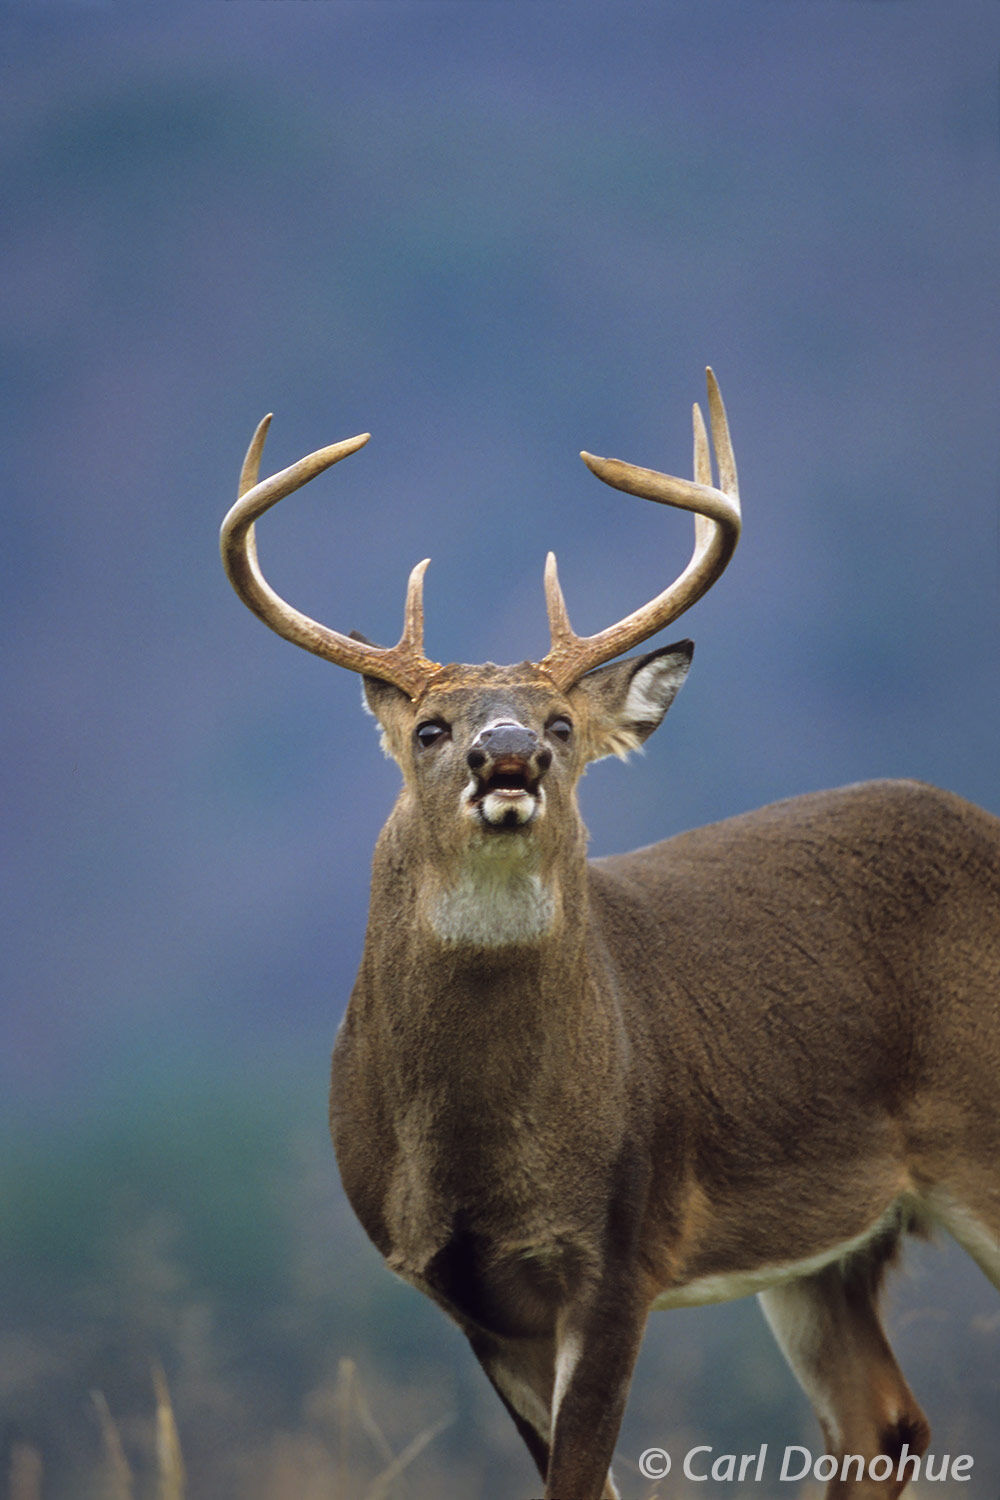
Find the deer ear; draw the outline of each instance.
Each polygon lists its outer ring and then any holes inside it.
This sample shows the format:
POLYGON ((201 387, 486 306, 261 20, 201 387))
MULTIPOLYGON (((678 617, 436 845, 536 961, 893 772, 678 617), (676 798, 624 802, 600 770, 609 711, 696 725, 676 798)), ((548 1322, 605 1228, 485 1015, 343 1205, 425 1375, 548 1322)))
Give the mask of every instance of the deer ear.
POLYGON ((411 700, 405 692, 395 685, 364 674, 362 680, 364 705, 380 722, 384 722, 385 715, 401 704, 409 704, 411 700))
MULTIPOLYGON (((391 758, 396 758, 392 749, 389 734, 390 723, 394 720, 398 709, 409 705, 410 700, 407 694, 397 686, 372 676, 362 674, 362 705, 378 722, 381 728, 381 740, 383 751, 391 758)), ((350 631, 350 638, 372 645, 360 632, 350 631)))
POLYGON ((640 747, 659 725, 684 680, 690 665, 694 648, 693 641, 685 640, 637 658, 632 658, 602 666, 583 677, 576 687, 588 697, 590 709, 588 760, 596 760, 612 754, 625 758, 631 751, 640 747))
POLYGON ((403 744, 406 738, 406 726, 411 721, 408 712, 412 704, 408 695, 399 687, 365 674, 362 678, 362 705, 376 720, 380 730, 380 743, 384 754, 402 767, 403 744))

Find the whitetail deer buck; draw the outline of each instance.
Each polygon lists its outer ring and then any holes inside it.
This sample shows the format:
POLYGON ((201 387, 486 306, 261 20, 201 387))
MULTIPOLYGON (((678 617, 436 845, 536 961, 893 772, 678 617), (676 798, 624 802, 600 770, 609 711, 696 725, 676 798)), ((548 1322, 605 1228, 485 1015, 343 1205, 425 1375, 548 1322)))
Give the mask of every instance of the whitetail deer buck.
MULTIPOLYGON (((634 749, 658 726, 690 666, 690 641, 613 662, 685 611, 725 569, 740 533, 735 466, 721 397, 709 371, 709 410, 720 475, 713 488, 707 433, 695 406, 695 482, 584 454, 597 477, 626 492, 695 512, 695 550, 687 570, 651 603, 588 639, 572 632, 551 554, 544 575, 552 644, 542 661, 511 666, 437 665, 422 654, 422 562, 410 575, 402 639, 389 650, 322 626, 290 607, 266 583, 257 564, 253 524, 270 506, 367 441, 367 434, 324 449, 258 484, 266 420, 254 437, 221 539, 227 572, 241 599, 281 636, 363 676, 366 698, 404 785, 375 849, 369 927, 360 971, 333 1053, 331 1125, 345 1190, 362 1224, 393 1270, 431 1296, 462 1328, 542 1472, 547 1500, 596 1500, 617 1495, 608 1469, 648 1311, 758 1294, 770 1326, 816 1410, 831 1455, 924 1453, 930 1430, 887 1345, 877 1310, 878 1285, 904 1231, 943 1224, 1000 1287, 1000 821, 953 796, 913 782, 872 783, 798 798, 631 853, 587 862, 575 787, 588 761, 634 749)), ((895 1472, 881 1481, 855 1466, 830 1481, 828 1496, 889 1499, 904 1486, 895 1472)))

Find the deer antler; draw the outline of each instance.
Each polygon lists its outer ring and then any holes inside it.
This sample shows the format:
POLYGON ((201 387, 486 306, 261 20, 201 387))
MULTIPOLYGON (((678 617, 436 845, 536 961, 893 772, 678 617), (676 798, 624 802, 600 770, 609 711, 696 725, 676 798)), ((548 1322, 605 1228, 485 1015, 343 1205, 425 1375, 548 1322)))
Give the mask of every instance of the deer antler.
POLYGON ((362 434, 307 455, 289 467, 258 483, 260 461, 271 418, 270 414, 257 426, 241 471, 237 500, 226 516, 221 529, 220 543, 224 568, 238 596, 264 623, 289 641, 350 670, 393 683, 415 700, 439 665, 424 657, 422 585, 428 559, 418 564, 409 575, 404 612, 404 629, 398 644, 387 649, 339 633, 293 608, 269 586, 258 564, 254 525, 271 506, 368 442, 370 434, 362 434))
POLYGON ((548 553, 545 571, 545 590, 551 637, 551 648, 540 665, 564 692, 593 668, 618 656, 664 628, 699 599, 723 572, 735 550, 741 527, 736 467, 724 406, 714 374, 707 369, 708 401, 712 433, 718 463, 720 488, 713 488, 708 438, 699 405, 694 404, 694 482, 584 452, 580 455, 594 474, 604 482, 626 492, 695 513, 695 545, 690 562, 682 574, 658 596, 623 619, 592 636, 580 638, 572 629, 559 583, 554 553, 548 553))

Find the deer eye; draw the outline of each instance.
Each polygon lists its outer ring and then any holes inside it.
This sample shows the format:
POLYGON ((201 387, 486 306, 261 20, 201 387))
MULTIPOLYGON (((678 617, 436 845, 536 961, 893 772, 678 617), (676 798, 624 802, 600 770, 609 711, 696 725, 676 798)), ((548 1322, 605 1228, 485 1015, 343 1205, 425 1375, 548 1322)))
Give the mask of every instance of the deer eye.
POLYGON ((571 738, 573 727, 571 722, 567 717, 560 715, 553 719, 547 726, 547 732, 562 742, 567 742, 571 738))
POLYGON ((416 727, 415 736, 421 748, 425 749, 429 748, 450 734, 449 726, 438 720, 423 721, 416 727))

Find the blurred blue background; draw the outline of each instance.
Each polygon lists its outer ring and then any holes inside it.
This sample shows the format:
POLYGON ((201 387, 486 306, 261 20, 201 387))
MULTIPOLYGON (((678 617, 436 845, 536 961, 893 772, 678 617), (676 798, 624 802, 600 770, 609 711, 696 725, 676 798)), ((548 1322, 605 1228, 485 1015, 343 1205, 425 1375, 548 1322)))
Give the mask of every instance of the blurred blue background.
MULTIPOLYGON (((445 1321, 390 1282, 347 1215, 323 1137, 327 1056, 361 950, 370 851, 398 783, 359 704, 358 682, 276 639, 237 602, 220 570, 215 537, 252 429, 265 410, 276 411, 265 467, 365 429, 373 442, 261 525, 261 558, 275 587, 312 615, 387 643, 398 636, 407 569, 427 554, 427 650, 438 659, 515 661, 546 649, 541 564, 554 547, 575 626, 590 632, 650 597, 687 561, 690 522, 600 486, 578 461, 579 448, 689 474, 691 409, 710 361, 723 384, 739 462, 747 529, 729 573, 676 632, 698 640, 693 676, 645 758, 595 767, 581 793, 594 853, 609 852, 811 788, 882 775, 921 776, 999 811, 997 386, 1000 367, 999 11, 992 0, 675 0, 654 4, 502 0, 338 0, 335 4, 9 5, 2 14, 3 325, 5 712, 4 980, 0 1064, 7 1131, 4 1246, 13 1299, 0 1380, 9 1433, 45 1452, 54 1495, 89 1463, 88 1383, 112 1390, 144 1442, 138 1368, 156 1353, 168 1364, 190 1457, 214 1495, 265 1495, 224 1451, 295 1428, 342 1353, 359 1359, 406 1435, 455 1404, 475 1416, 407 1493, 529 1494, 530 1470, 445 1321)), ((819 1441, 750 1304, 651 1327, 630 1418, 635 1449, 683 1428, 722 1448, 730 1421, 722 1371, 744 1360, 733 1407, 784 1441, 819 1441)), ((978 1274, 941 1249, 916 1258, 896 1340, 937 1429, 1000 1481, 996 1301, 978 1274)))

